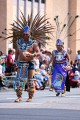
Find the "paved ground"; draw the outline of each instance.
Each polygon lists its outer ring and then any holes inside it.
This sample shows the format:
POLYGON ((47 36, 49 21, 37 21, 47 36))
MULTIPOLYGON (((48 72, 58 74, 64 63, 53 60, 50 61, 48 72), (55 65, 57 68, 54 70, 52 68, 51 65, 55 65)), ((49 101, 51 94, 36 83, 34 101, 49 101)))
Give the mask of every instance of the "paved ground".
POLYGON ((26 102, 27 97, 27 92, 24 91, 23 94, 23 101, 20 103, 14 103, 15 98, 16 100, 16 95, 14 91, 13 90, 9 90, 5 91, 5 90, 0 91, 0 120, 38 120, 70 120, 80 120, 80 88, 71 88, 71 92, 66 92, 66 96, 64 97, 60 97, 62 96, 57 97, 55 96, 55 92, 52 92, 47 89, 43 91, 36 91, 35 95, 34 96, 33 101, 29 103, 30 102, 26 102))
POLYGON ((28 96, 26 91, 23 91, 23 101, 20 103, 14 103, 15 98, 16 100, 16 95, 14 91, 15 90, 4 90, 0 91, 0 108, 56 108, 65 109, 69 109, 80 110, 80 88, 71 88, 71 92, 66 92, 66 96, 64 97, 60 97, 62 96, 57 97, 55 96, 55 92, 52 92, 47 89, 48 90, 36 91, 32 102, 28 103, 30 102, 26 102, 28 96))

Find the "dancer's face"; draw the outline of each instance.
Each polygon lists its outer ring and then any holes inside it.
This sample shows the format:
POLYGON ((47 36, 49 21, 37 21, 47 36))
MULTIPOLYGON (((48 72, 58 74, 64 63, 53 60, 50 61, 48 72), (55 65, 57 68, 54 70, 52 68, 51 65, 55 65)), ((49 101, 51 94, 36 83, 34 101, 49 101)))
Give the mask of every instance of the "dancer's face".
POLYGON ((63 47, 62 45, 56 45, 56 47, 58 51, 62 51, 63 47))
POLYGON ((30 32, 30 30, 29 30, 25 33, 24 34, 24 40, 27 41, 29 40, 30 32))

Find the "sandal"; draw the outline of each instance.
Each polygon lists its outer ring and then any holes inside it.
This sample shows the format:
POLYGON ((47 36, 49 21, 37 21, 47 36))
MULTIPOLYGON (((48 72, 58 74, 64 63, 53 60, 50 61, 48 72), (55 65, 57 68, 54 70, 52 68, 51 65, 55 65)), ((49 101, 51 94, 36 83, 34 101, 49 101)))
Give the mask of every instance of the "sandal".
POLYGON ((22 100, 22 98, 18 98, 14 101, 17 102, 21 102, 22 100))
POLYGON ((28 98, 26 102, 31 102, 33 100, 29 98, 28 98))
POLYGON ((49 91, 53 91, 53 88, 50 88, 49 91))
POLYGON ((65 94, 63 93, 60 95, 63 97, 65 97, 65 94))
POLYGON ((61 93, 57 93, 56 96, 59 96, 60 94, 61 93))

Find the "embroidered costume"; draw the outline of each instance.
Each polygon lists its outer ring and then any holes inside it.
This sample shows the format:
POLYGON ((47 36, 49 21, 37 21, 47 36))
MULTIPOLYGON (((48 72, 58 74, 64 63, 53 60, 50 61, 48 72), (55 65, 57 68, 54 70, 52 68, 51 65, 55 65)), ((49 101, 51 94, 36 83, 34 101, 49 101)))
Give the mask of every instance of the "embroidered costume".
MULTIPOLYGON (((22 90, 24 89, 22 89, 27 82, 28 82, 29 87, 29 91, 30 97, 32 100, 34 89, 34 84, 32 79, 28 80, 28 74, 29 70, 34 69, 34 61, 32 60, 28 62, 24 61, 20 61, 19 58, 17 63, 18 67, 18 71, 17 76, 15 80, 15 86, 17 97, 20 98, 22 97, 22 90)), ((35 41, 33 40, 29 40, 29 42, 25 42, 25 41, 21 39, 22 40, 18 39, 20 40, 17 40, 17 44, 19 51, 22 51, 25 56, 26 53, 28 48, 34 45, 35 43, 35 41)))
MULTIPOLYGON (((19 51, 20 54, 16 55, 18 56, 18 59, 17 58, 17 57, 16 57, 18 68, 16 81, 19 81, 17 80, 21 81, 21 79, 26 79, 27 82, 27 76, 28 78, 28 85, 29 89, 28 91, 29 95, 29 99, 33 99, 32 98, 34 91, 33 75, 34 73, 34 60, 33 62, 34 57, 38 57, 40 54, 40 52, 38 44, 42 45, 45 45, 47 39, 51 39, 50 35, 53 33, 54 28, 51 24, 50 22, 47 22, 48 18, 45 18, 45 14, 44 16, 40 16, 40 13, 37 14, 34 18, 33 20, 33 16, 32 12, 30 16, 28 16, 28 20, 26 20, 26 19, 22 12, 21 13, 20 20, 18 17, 16 20, 14 23, 15 24, 11 24, 12 28, 11 26, 11 33, 4 39, 12 38, 13 40, 13 42, 16 50, 16 44, 17 42, 17 47, 19 51), (26 56, 27 53, 27 58, 26 56), (37 44, 35 44, 36 42, 37 44), (19 56, 20 55, 22 56, 19 56)), ((20 82, 20 84, 17 84, 16 91, 18 99, 15 101, 17 102, 21 101, 22 93, 22 83, 20 82)), ((19 82, 15 82, 17 83, 19 82)))
MULTIPOLYGON (((54 66, 52 80, 52 85, 53 85, 55 90, 59 92, 63 92, 66 79, 67 72, 64 67, 66 66, 66 62, 62 62, 64 63, 59 64, 61 63, 58 64, 57 62, 54 66)), ((56 60, 59 61, 66 59, 65 57, 66 53, 67 52, 63 50, 62 52, 58 52, 57 50, 54 50, 53 53, 55 57, 56 60)))
MULTIPOLYGON (((64 90, 65 83, 67 74, 67 70, 65 68, 67 65, 67 60, 66 56, 67 52, 66 51, 62 49, 62 51, 55 50, 54 49, 52 53, 54 57, 54 61, 55 63, 54 64, 52 78, 52 85, 56 92, 58 93, 62 93, 64 90)), ((58 38, 56 45, 63 45, 62 41, 59 39, 58 38)))

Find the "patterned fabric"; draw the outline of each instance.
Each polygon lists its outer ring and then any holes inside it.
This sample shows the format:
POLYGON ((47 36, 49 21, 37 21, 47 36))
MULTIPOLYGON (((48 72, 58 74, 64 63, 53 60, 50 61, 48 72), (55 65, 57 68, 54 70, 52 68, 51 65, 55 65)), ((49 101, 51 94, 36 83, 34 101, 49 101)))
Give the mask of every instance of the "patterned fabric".
MULTIPOLYGON (((62 93, 64 90, 65 83, 67 74, 67 71, 63 68, 67 65, 66 62, 63 63, 59 64, 61 63, 58 64, 57 62, 54 66, 52 78, 52 85, 56 91, 57 92, 61 93, 60 92, 62 93)), ((67 59, 65 57, 66 53, 63 49, 62 54, 60 51, 60 53, 56 50, 53 51, 53 52, 55 56, 55 58, 58 62, 59 61, 67 59)))
POLYGON ((64 60, 66 60, 66 56, 67 52, 64 50, 61 52, 57 52, 59 51, 55 50, 54 49, 53 54, 55 58, 55 60, 59 61, 64 60))
MULTIPOLYGON (((24 83, 28 82, 28 83, 29 91, 28 89, 29 94, 29 98, 32 99, 34 92, 35 88, 34 90, 34 81, 32 79, 28 80, 27 77, 28 79, 28 71, 32 69, 34 69, 34 61, 33 60, 29 62, 19 61, 18 62, 18 71, 17 76, 15 81, 15 85, 16 93, 18 97, 22 95, 22 92, 20 88, 24 88, 25 84, 24 83)), ((20 39, 18 40, 17 41, 17 45, 20 51, 21 50, 23 52, 25 52, 26 51, 27 53, 27 49, 32 46, 33 46, 34 43, 35 45, 35 41, 33 40, 28 41, 30 42, 25 42, 24 40, 20 39)))
POLYGON ((16 89, 16 94, 18 98, 22 98, 22 87, 20 87, 16 89))
POLYGON ((34 85, 35 87, 34 83, 34 79, 29 79, 28 81, 29 93, 29 99, 33 99, 32 98, 34 94, 35 89, 34 85))
POLYGON ((28 73, 28 66, 29 64, 25 62, 18 62, 18 71, 14 84, 14 88, 16 89, 20 87, 20 85, 23 89, 24 88, 26 81, 27 83, 28 73))
POLYGON ((23 39, 19 39, 18 41, 17 39, 17 45, 19 49, 20 50, 25 51, 26 50, 34 44, 37 42, 34 40, 30 40, 29 42, 25 42, 23 39))
POLYGON ((21 62, 21 60, 18 64, 19 72, 19 76, 17 77, 22 78, 27 78, 28 74, 28 68, 29 64, 26 62, 21 62))
POLYGON ((29 99, 33 99, 32 98, 34 94, 34 91, 29 91, 28 95, 29 93, 29 99))
POLYGON ((26 62, 19 62, 18 66, 19 70, 19 76, 17 77, 22 78, 27 78, 28 74, 28 68, 29 64, 26 62))

